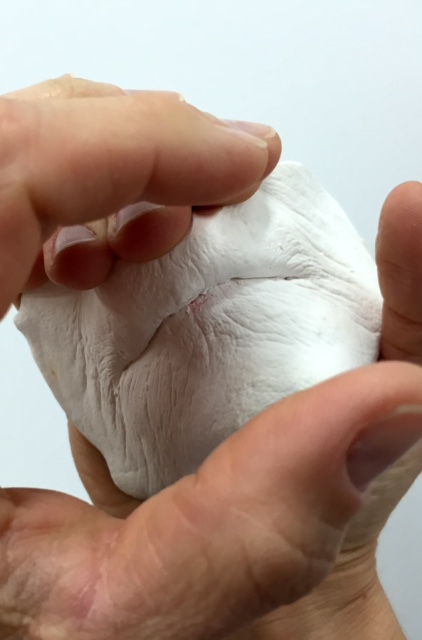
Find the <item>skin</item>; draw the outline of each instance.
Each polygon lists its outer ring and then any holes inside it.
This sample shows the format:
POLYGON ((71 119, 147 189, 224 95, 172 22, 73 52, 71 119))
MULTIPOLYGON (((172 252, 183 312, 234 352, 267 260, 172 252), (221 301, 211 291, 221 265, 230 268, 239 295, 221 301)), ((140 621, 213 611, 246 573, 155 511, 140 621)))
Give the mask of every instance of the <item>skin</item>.
MULTIPOLYGON (((382 362, 335 378, 273 405, 220 446, 196 472, 141 505, 114 487, 102 456, 70 425, 70 439, 77 468, 95 506, 52 491, 3 489, 0 493, 0 630, 3 638, 125 639, 290 638, 346 638, 349 629, 362 638, 403 638, 377 580, 374 557, 377 538, 389 514, 421 470, 421 445, 417 445, 390 467, 422 434, 422 305, 419 294, 421 278, 422 184, 410 183, 397 187, 387 199, 381 216, 377 255, 381 287, 385 298, 381 350, 382 362), (353 454, 355 442, 366 442, 373 476, 389 467, 363 494, 351 481, 362 468, 362 460, 353 454), (369 628, 379 614, 387 627, 369 628), (394 451, 386 452, 386 443, 394 442, 394 451)), ((0 272, 9 274, 1 279, 0 306, 3 313, 25 288, 35 287, 47 278, 79 290, 100 284, 112 270, 115 257, 140 261, 164 254, 188 232, 193 202, 196 206, 216 206, 248 197, 276 164, 280 151, 279 137, 261 129, 267 150, 228 131, 228 126, 182 102, 173 94, 123 95, 119 88, 66 78, 0 100, 0 245, 0 272), (152 217, 130 223, 115 237, 115 212, 140 199, 162 203, 168 208, 154 227, 152 217), (96 238, 54 253, 60 225, 88 224, 96 238), (193 167, 201 179, 192 183, 193 167)))

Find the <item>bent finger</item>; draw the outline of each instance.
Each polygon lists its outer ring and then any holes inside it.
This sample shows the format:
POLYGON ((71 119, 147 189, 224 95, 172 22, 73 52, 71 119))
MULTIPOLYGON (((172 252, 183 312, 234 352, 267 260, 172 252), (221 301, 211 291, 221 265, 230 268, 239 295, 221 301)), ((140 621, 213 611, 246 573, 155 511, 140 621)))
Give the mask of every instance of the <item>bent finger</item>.
POLYGON ((111 270, 114 263, 114 255, 107 240, 107 220, 101 220, 84 225, 80 225, 62 228, 51 237, 44 245, 44 264, 46 273, 51 281, 63 286, 77 290, 87 290, 98 286, 104 281, 111 270))
POLYGON ((142 502, 124 493, 117 487, 112 479, 106 460, 98 449, 84 437, 75 426, 69 423, 69 440, 74 461, 80 478, 94 506, 116 518, 124 518, 131 514, 142 502))
POLYGON ((146 262, 160 257, 172 250, 186 235, 191 227, 192 219, 192 208, 185 206, 173 207, 156 205, 145 201, 126 207, 117 214, 109 219, 108 226, 108 240, 113 251, 120 258, 132 262, 146 262))
POLYGON ((0 315, 4 314, 10 304, 23 288, 33 265, 42 241, 59 225, 77 224, 102 218, 127 205, 143 199, 172 205, 210 204, 227 201, 245 192, 271 169, 276 156, 269 160, 269 146, 281 149, 277 135, 265 142, 266 128, 260 138, 215 121, 187 104, 179 101, 161 100, 154 94, 137 98, 114 98, 37 101, 24 102, 6 99, 0 99, 0 244, 2 248, 0 260, 0 274, 2 285, 0 297, 0 315))

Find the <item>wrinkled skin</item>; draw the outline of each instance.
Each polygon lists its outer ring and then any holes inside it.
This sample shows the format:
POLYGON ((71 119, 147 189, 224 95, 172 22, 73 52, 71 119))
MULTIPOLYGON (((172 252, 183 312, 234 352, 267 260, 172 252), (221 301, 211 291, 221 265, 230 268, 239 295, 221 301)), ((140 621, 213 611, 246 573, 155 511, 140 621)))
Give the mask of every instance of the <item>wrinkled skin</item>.
MULTIPOLYGON (((222 638, 233 632, 232 638, 278 638, 328 598, 335 600, 334 607, 344 608, 361 593, 369 593, 376 582, 374 560, 376 541, 388 516, 421 470, 422 458, 420 445, 373 483, 362 510, 353 519, 337 557, 336 552, 349 522, 361 502, 342 472, 345 452, 364 427, 378 421, 398 405, 422 405, 422 375, 419 367, 396 363, 384 363, 342 376, 274 405, 218 449, 193 477, 186 478, 141 506, 114 487, 102 456, 70 425, 71 446, 80 476, 97 509, 67 496, 34 490, 4 490, 1 495, 0 544, 0 625, 3 637, 24 638, 222 638), (310 444, 308 458, 295 466, 298 444, 287 425, 294 424, 310 444), (335 556, 335 568, 327 580, 310 595, 288 607, 276 608, 300 597, 326 575, 335 556), (288 543, 295 531, 303 554, 298 558, 288 543), (286 446, 293 462, 292 469, 279 469, 286 446), (315 570, 315 558, 324 558, 321 569, 315 570), (278 425, 285 424, 281 447, 278 425), (308 501, 300 502, 305 482, 308 501), (283 504, 296 504, 295 510, 284 509, 283 504), (271 563, 264 561, 270 549, 271 563), (305 576, 299 584, 294 576, 305 576)), ((380 282, 385 301, 380 359, 422 363, 421 239, 422 235, 422 185, 410 182, 395 189, 384 204, 377 247, 380 282)), ((47 278, 80 289, 98 284, 110 271, 114 258, 113 242, 106 242, 110 221, 89 224, 96 237, 90 245, 75 245, 53 257, 56 231, 44 245, 45 267, 40 253, 34 267, 36 241, 25 236, 16 251, 31 255, 2 293, 3 310, 23 287, 35 287, 47 278), (72 269, 82 259, 93 266, 94 280, 85 281, 86 270, 72 269)), ((13 97, 37 101, 38 97, 66 99, 69 95, 114 95, 120 90, 66 81, 13 97)), ((188 231, 189 209, 181 209, 171 243, 166 232, 153 234, 156 245, 148 246, 148 259, 163 254, 188 231)), ((136 247, 125 253, 130 234, 122 232, 117 256, 136 260, 136 247)), ((259 183, 234 196, 229 187, 216 203, 246 198, 259 183)), ((62 211, 59 223, 84 222, 62 211)), ((266 165, 270 171, 279 156, 274 146, 266 165)), ((138 247, 140 259, 144 259, 145 247, 138 247)))

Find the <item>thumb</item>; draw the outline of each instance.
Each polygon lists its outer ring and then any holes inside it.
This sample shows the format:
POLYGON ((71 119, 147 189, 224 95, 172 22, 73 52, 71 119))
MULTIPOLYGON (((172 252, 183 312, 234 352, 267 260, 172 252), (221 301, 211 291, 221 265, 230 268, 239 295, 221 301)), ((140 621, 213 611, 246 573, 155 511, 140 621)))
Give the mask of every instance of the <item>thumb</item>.
POLYGON ((143 639, 171 638, 175 640, 218 638, 276 607, 300 598, 326 576, 334 560, 349 520, 360 507, 363 487, 422 437, 422 396, 422 370, 414 365, 398 363, 381 363, 339 376, 273 405, 215 450, 195 474, 185 478, 148 501, 129 517, 120 531, 114 551, 109 558, 107 584, 111 585, 113 602, 129 613, 143 639))

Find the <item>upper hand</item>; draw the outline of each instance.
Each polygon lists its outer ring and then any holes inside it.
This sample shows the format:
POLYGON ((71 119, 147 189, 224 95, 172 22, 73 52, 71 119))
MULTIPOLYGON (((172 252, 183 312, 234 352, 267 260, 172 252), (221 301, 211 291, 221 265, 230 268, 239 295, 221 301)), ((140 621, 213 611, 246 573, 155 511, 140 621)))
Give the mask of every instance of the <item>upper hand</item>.
MULTIPOLYGON (((49 93, 44 86, 21 92, 0 99, 0 193, 1 200, 0 241, 3 247, 0 256, 0 274, 4 274, 0 295, 0 318, 24 288, 41 278, 39 259, 43 242, 51 239, 44 252, 48 254, 58 249, 56 235, 63 225, 68 227, 94 221, 94 239, 98 229, 97 261, 93 280, 80 286, 93 286, 103 279, 111 267, 114 254, 126 256, 127 246, 115 229, 115 214, 129 205, 143 201, 177 207, 175 216, 165 213, 149 250, 149 259, 167 251, 185 235, 189 227, 192 206, 225 204, 247 198, 274 167, 280 155, 280 139, 270 127, 246 123, 228 124, 187 104, 176 93, 144 92, 128 95, 115 87, 93 85, 90 94, 86 83, 69 79, 63 91, 49 100, 35 99, 34 95, 49 93)), ((47 272, 60 275, 60 264, 46 254, 47 272)))

